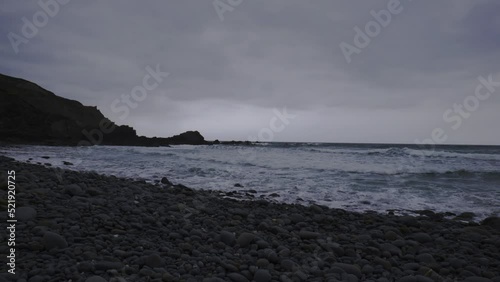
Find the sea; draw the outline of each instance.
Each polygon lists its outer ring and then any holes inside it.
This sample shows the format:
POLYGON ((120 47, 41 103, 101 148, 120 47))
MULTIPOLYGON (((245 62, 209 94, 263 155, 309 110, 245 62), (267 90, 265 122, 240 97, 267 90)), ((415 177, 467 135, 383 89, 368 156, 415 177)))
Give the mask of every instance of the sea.
POLYGON ((372 211, 383 213, 413 214, 420 210, 455 213, 474 212, 476 221, 492 215, 500 216, 500 146, 474 146, 442 145, 431 148, 414 145, 313 143, 257 143, 253 145, 216 145, 157 147, 99 146, 85 147, 21 146, 0 147, 0 154, 12 157, 20 161, 29 161, 33 163, 49 163, 54 167, 83 171, 94 171, 101 174, 143 180, 154 183, 165 177, 175 184, 181 184, 196 189, 226 191, 255 190, 257 198, 263 197, 274 201, 307 205, 316 204, 358 212, 372 211), (67 161, 74 165, 64 165, 67 161))

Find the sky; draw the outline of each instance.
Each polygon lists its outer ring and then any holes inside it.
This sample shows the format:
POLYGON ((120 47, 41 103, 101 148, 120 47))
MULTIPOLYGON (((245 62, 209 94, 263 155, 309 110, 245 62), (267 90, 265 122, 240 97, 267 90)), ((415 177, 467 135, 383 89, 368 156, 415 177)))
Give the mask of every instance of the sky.
POLYGON ((314 142, 397 143, 474 144, 500 144, 500 16, 500 1, 491 0, 432 1, 390 0, 362 1, 240 0, 126 1, 92 1, 58 0, 16 1, 0 0, 0 73, 30 80, 60 96, 94 106, 116 123, 134 126, 139 135, 167 137, 189 130, 199 130, 206 139, 314 142))

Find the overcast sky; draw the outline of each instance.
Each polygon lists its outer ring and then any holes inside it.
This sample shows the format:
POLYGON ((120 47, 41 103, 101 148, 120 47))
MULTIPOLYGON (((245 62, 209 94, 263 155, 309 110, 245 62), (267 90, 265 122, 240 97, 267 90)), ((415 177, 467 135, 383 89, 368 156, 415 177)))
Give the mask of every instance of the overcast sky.
POLYGON ((372 142, 411 143, 431 138, 436 128, 441 128, 434 140, 441 143, 500 144, 500 85, 480 88, 481 100, 475 96, 479 75, 500 83, 500 2, 495 0, 427 1, 394 0, 366 1, 238 0, 201 0, 163 1, 72 1, 49 6, 49 13, 44 23, 44 10, 38 2, 50 3, 50 0, 30 1, 3 1, 0 7, 0 29, 1 35, 0 72, 32 81, 61 96, 79 101, 86 105, 95 105, 109 118, 119 124, 132 125, 140 135, 166 137, 188 130, 198 130, 209 140, 245 140, 253 137, 269 139, 270 123, 275 115, 273 109, 286 109, 294 118, 283 128, 280 122, 274 123, 272 141, 372 142), (170 74, 126 115, 112 109, 113 102, 142 84, 148 67, 155 68, 170 74), (26 33, 34 15, 38 30, 32 34, 26 33), (452 107, 463 105, 465 100, 468 104, 461 114, 452 107), (363 36, 356 32, 356 27, 363 31, 363 36), (381 16, 376 24, 375 13, 381 16))

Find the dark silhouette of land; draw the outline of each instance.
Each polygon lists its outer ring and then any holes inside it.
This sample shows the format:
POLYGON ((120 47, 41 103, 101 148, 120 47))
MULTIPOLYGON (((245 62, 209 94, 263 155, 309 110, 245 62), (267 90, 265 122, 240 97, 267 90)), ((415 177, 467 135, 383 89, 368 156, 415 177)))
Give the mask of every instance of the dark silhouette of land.
POLYGON ((126 125, 119 126, 104 116, 96 107, 86 106, 77 101, 60 97, 36 84, 29 81, 0 74, 0 142, 5 144, 71 145, 112 145, 135 146, 164 146, 182 144, 189 144, 194 145, 209 144, 198 131, 190 131, 168 138, 138 136, 135 129, 126 125))

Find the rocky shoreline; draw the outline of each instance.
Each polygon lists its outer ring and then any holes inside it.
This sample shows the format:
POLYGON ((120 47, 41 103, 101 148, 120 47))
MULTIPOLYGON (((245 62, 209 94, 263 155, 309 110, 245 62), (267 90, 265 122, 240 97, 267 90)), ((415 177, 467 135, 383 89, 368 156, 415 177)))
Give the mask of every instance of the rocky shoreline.
MULTIPOLYGON (((415 217, 349 212, 315 205, 307 206, 273 203, 264 200, 240 201, 221 197, 217 191, 193 190, 182 185, 172 185, 166 180, 156 185, 92 173, 70 171, 19 162, 0 156, 0 189, 3 195, 0 204, 4 222, 7 217, 6 210, 7 171, 15 170, 16 179, 16 275, 1 271, 0 281, 229 281, 437 281, 500 281, 500 218, 489 218, 479 223, 468 223, 423 215, 415 217)), ((4 263, 10 248, 7 244, 8 233, 2 232, 0 248, 4 263)))

